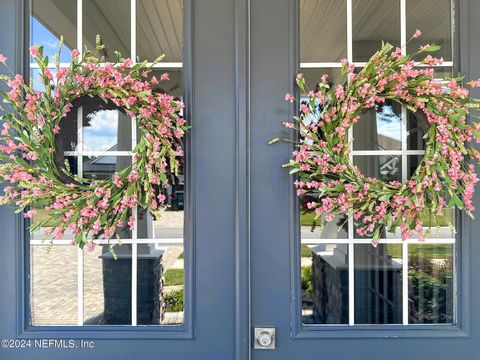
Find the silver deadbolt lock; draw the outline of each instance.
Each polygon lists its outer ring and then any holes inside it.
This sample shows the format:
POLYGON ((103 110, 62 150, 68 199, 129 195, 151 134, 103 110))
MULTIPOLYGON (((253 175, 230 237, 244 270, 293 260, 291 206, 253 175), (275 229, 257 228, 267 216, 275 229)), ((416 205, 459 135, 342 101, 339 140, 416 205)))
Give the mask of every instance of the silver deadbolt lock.
POLYGON ((254 349, 275 349, 275 328, 255 328, 254 331, 255 340, 254 343, 254 349))

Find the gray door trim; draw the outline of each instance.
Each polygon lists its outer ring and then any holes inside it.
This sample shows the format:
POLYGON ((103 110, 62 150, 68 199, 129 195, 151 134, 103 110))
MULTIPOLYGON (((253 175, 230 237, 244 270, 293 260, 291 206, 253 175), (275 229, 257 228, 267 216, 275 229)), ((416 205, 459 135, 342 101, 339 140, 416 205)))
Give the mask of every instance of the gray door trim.
POLYGON ((236 223, 235 236, 235 302, 235 360, 246 360, 251 358, 251 322, 250 299, 250 180, 250 145, 249 141, 250 121, 250 0, 235 0, 235 45, 236 51, 235 58, 236 64, 235 68, 236 84, 236 112, 235 116, 236 124, 236 194, 235 199, 236 203, 235 210, 236 223))

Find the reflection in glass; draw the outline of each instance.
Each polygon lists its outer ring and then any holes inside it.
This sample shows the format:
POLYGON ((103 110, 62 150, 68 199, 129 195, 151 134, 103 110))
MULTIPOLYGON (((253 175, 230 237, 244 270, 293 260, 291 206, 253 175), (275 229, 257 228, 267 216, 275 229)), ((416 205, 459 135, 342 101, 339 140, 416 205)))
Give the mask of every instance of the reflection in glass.
POLYGON ((169 80, 161 80, 158 84, 153 86, 154 90, 159 92, 166 93, 179 99, 183 99, 183 93, 182 70, 171 70, 173 69, 166 70, 162 70, 158 69, 150 72, 150 76, 155 76, 159 81, 161 78, 161 74, 168 73, 169 80))
POLYGON ((353 136, 354 140, 353 145, 354 150, 401 150, 402 130, 401 107, 397 102, 387 101, 385 105, 376 107, 365 112, 353 127, 353 136))
POLYGON ((440 244, 430 245, 422 244, 420 245, 409 245, 409 323, 454 323, 454 317, 453 312, 454 304, 454 263, 453 259, 454 255, 454 244, 440 244))
POLYGON ((68 245, 58 245, 50 246, 46 244, 30 246, 30 298, 31 324, 39 326, 42 325, 77 325, 77 247, 68 245))
POLYGON ((104 56, 107 61, 115 61, 116 57, 114 51, 120 52, 125 59, 131 56, 131 0, 83 0, 83 40, 84 46, 87 46, 89 50, 95 51, 96 47, 96 36, 100 35, 102 42, 105 46, 100 55, 104 56))
MULTIPOLYGON (((34 231, 30 231, 30 240, 51 240, 53 236, 52 232, 56 227, 61 225, 59 220, 49 219, 47 210, 45 209, 44 204, 32 204, 31 209, 37 211, 30 221, 31 226, 35 226, 40 225, 40 227, 34 231)), ((55 154, 55 161, 58 165, 58 169, 62 169, 62 173, 59 174, 59 178, 65 183, 71 183, 74 177, 78 175, 77 157, 73 156, 64 156, 62 151, 57 151, 55 154)), ((66 229, 64 233, 58 240, 73 240, 75 236, 71 230, 66 229)), ((57 137, 61 137, 59 134, 57 137)))
POLYGON ((301 239, 348 239, 348 222, 346 216, 338 216, 330 222, 325 222, 325 219, 315 219, 315 212, 307 208, 307 202, 319 202, 320 199, 305 195, 300 198, 300 215, 301 239), (325 224, 322 228, 321 223, 325 223, 325 224))
POLYGON ((305 324, 348 324, 348 244, 319 244, 317 245, 303 245, 301 253, 301 287, 302 309, 302 322, 305 324))
POLYGON ((411 156, 407 156, 407 172, 408 178, 411 178, 417 169, 419 167, 424 156, 422 155, 409 155, 411 156))
POLYGON ((396 0, 353 0, 353 61, 367 61, 375 52, 379 50, 383 41, 390 43, 395 47, 400 46, 400 1, 396 0))
POLYGON ((341 77, 340 68, 305 68, 301 70, 304 76, 305 82, 309 90, 318 91, 318 85, 321 81, 322 75, 328 75, 328 81, 331 85, 334 84, 340 83, 341 77))
POLYGON ((44 55, 49 57, 51 63, 54 63, 54 54, 58 54, 60 37, 63 36, 64 40, 64 46, 60 58, 60 62, 67 63, 71 61, 71 50, 76 47, 76 20, 77 16, 76 11, 77 7, 76 0, 48 1, 44 0, 31 0, 30 37, 30 46, 33 45, 43 46, 44 55))
POLYGON ((160 55, 165 54, 165 61, 170 62, 182 62, 183 38, 183 0, 137 0, 137 37, 136 41, 137 51, 137 56, 142 60, 153 61, 160 55))
POLYGON ((132 268, 131 245, 115 245, 113 249, 118 259, 114 259, 109 250, 109 245, 97 245, 92 252, 88 252, 84 251, 84 296, 83 300, 84 304, 84 325, 131 325, 131 302, 132 268))
POLYGON ((346 1, 330 0, 300 0, 300 62, 337 62, 346 57, 347 23, 347 16, 346 1))
POLYGON ((402 322, 402 249, 401 245, 391 244, 379 244, 376 248, 370 244, 355 244, 354 266, 355 286, 355 324, 398 324, 402 322))
POLYGON ((452 14, 451 16, 452 5, 451 0, 407 0, 406 4, 407 36, 410 37, 418 27, 422 32, 422 36, 407 44, 407 52, 410 53, 416 52, 421 45, 434 43, 441 46, 441 50, 435 53, 435 57, 442 57, 448 61, 452 60, 452 14))
POLYGON ((179 245, 165 246, 158 244, 138 244, 138 251, 137 295, 137 314, 138 324, 143 325, 171 325, 183 323, 184 296, 184 257, 183 246, 179 245))
MULTIPOLYGON (((34 91, 39 91, 43 93, 45 92, 45 87, 42 76, 41 75, 40 69, 31 69, 29 75, 29 80, 33 82, 32 83, 34 91)), ((56 69, 50 68, 52 69, 49 69, 53 76, 53 80, 52 80, 47 84, 51 86, 52 91, 53 91, 56 84, 56 73, 57 73, 56 69)))
POLYGON ((425 134, 427 133, 430 126, 422 110, 415 112, 407 111, 407 150, 425 150, 425 146, 426 142, 424 138, 425 134))
POLYGON ((89 156, 83 157, 83 177, 89 179, 110 179, 114 173, 119 171, 131 165, 132 159, 128 156, 111 156, 107 153, 106 155, 100 156, 89 156))
POLYGON ((400 156, 392 155, 377 155, 373 156, 369 155, 357 155, 353 157, 353 164, 357 166, 364 176, 375 178, 384 182, 397 181, 401 182, 401 176, 402 172, 401 169, 402 165, 400 156))
POLYGON ((112 104, 105 104, 101 99, 82 99, 81 105, 83 109, 83 151, 132 151, 132 119, 112 104))

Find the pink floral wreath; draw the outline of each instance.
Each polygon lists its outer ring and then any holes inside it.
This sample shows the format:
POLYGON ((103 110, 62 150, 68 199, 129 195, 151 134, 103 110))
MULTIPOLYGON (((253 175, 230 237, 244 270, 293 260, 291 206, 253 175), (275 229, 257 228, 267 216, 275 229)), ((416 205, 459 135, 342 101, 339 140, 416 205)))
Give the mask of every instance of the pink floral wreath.
MULTIPOLYGON (((91 239, 87 240, 88 233, 94 237, 108 239, 118 236, 118 232, 127 226, 133 229, 135 221, 133 209, 138 206, 158 215, 158 208, 165 200, 164 190, 170 179, 178 173, 179 158, 183 156, 182 138, 188 127, 184 119, 178 115, 184 104, 165 93, 154 90, 154 85, 169 78, 165 73, 160 80, 149 76, 150 67, 145 63, 135 64, 129 59, 122 59, 118 53, 116 62, 102 64, 103 59, 95 58, 86 50, 81 58, 78 50, 73 50, 71 65, 67 68, 60 68, 56 57, 57 67, 55 77, 47 67, 49 59, 43 56, 43 47, 31 47, 30 52, 38 65, 45 91, 35 91, 32 84, 26 84, 21 75, 0 77, 8 86, 10 90, 0 92, 10 111, 0 108, 5 112, 0 139, 0 180, 11 183, 4 188, 4 194, 0 199, 1 204, 12 204, 28 218, 32 218, 40 207, 46 210, 47 218, 31 227, 33 231, 52 222, 59 225, 49 228, 48 235, 59 240, 67 229, 74 233, 76 244, 82 248, 87 244, 90 250, 94 245, 91 239), (140 133, 139 141, 134 150, 134 164, 114 174, 110 180, 92 180, 78 177, 71 173, 67 163, 58 163, 55 135, 61 131, 60 125, 72 108, 74 101, 89 97, 102 99, 105 103, 112 104, 137 121, 140 133)), ((6 65, 7 57, 0 55, 0 63, 6 65)))
MULTIPOLYGON (((386 231, 393 233, 400 226, 403 240, 408 239, 416 232, 420 240, 429 235, 430 229, 423 231, 422 215, 441 216, 446 207, 464 209, 471 217, 474 209, 472 202, 474 187, 478 180, 474 166, 480 159, 480 153, 467 144, 474 140, 478 143, 480 138, 480 125, 467 123, 467 116, 472 109, 479 109, 478 99, 469 98, 469 91, 459 84, 462 78, 447 79, 441 82, 434 79, 434 69, 424 67, 416 68, 411 56, 401 54, 401 49, 386 44, 368 62, 362 70, 356 73, 354 65, 343 61, 342 75, 347 77, 345 83, 333 87, 328 84, 327 75, 323 75, 317 92, 308 89, 302 74, 297 75, 297 84, 301 91, 308 99, 301 107, 300 115, 296 119, 299 124, 285 123, 285 127, 297 130, 300 138, 289 164, 283 165, 298 175, 295 185, 297 189, 297 195, 307 199, 306 207, 315 213, 322 225, 333 220, 337 215, 353 219, 359 236, 371 237, 376 244, 386 231), (388 100, 397 102, 411 111, 423 113, 430 126, 425 138, 426 146, 425 155, 411 178, 403 184, 396 181, 385 182, 365 176, 350 162, 350 152, 347 136, 349 128, 357 122, 365 111, 383 104, 388 100)), ((428 54, 421 63, 428 65, 439 65, 443 61, 428 54)), ((439 50, 437 45, 422 46, 415 55, 439 50)), ((480 81, 473 81, 468 84, 473 87, 480 87, 480 81)), ((291 102, 296 98, 288 93, 284 99, 291 102)), ((271 143, 283 140, 276 138, 271 143)))

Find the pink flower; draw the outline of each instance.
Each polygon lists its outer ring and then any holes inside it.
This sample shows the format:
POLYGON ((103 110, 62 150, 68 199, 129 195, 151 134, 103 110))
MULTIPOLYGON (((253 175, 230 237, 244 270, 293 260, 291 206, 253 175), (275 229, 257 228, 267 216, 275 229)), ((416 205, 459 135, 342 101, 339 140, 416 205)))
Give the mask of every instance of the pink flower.
POLYGON ((1 131, 1 135, 6 136, 8 135, 8 132, 10 128, 10 125, 8 123, 4 122, 3 125, 3 130, 1 131))
POLYGON ((468 82, 468 85, 472 87, 480 87, 480 80, 475 80, 468 82))
POLYGON ((348 60, 346 59, 342 59, 341 61, 342 67, 347 67, 348 65, 348 60))
POLYGON ((301 106, 301 111, 305 114, 306 114, 310 113, 310 109, 307 105, 303 104, 301 106))
POLYGON ((100 220, 97 219, 93 224, 92 228, 91 229, 91 230, 94 235, 99 233, 99 232, 101 229, 101 224, 100 220))
POLYGON ((335 217, 335 214, 329 214, 325 216, 326 221, 329 222, 333 221, 335 217))
POLYGON ((39 55, 39 52, 38 47, 35 46, 31 46, 29 49, 30 53, 32 57, 35 57, 39 55))
POLYGON ((151 84, 155 85, 159 83, 158 79, 154 76, 152 76, 152 78, 150 80, 151 84))
POLYGON ((71 53, 72 58, 74 58, 74 59, 78 57, 80 55, 80 51, 77 49, 73 49, 71 53))
POLYGON ((132 170, 128 177, 128 181, 130 182, 134 182, 139 180, 139 176, 137 171, 133 170, 132 170))
POLYGON ((131 67, 133 65, 133 61, 131 59, 127 58, 128 59, 125 59, 122 65, 125 67, 131 67))
POLYGON ((122 183, 121 178, 119 174, 117 173, 115 173, 114 176, 114 185, 119 188, 123 186, 123 181, 122 183))
POLYGON ((422 34, 422 32, 418 29, 417 28, 415 32, 412 36, 412 38, 415 38, 413 39, 419 38, 422 34))
POLYGON ((55 125, 53 129, 52 130, 53 133, 55 134, 59 134, 60 130, 60 126, 59 125, 55 125))
POLYGON ((36 215, 37 211, 35 210, 30 210, 28 211, 23 214, 24 218, 28 218, 31 219, 36 215))
POLYGON ((169 80, 169 74, 167 73, 163 73, 161 76, 160 80, 163 81, 169 80))
POLYGON ((0 54, 0 62, 4 64, 6 63, 7 59, 7 57, 2 54, 0 54))
POLYGON ((50 70, 49 69, 45 69, 44 74, 44 76, 48 78, 50 80, 54 79, 53 78, 53 76, 50 70))
POLYGON ((292 94, 288 93, 285 96, 285 101, 290 101, 288 102, 293 103, 294 100, 294 96, 292 94))
POLYGON ((134 230, 135 226, 135 218, 134 216, 130 216, 128 223, 130 230, 134 230))
POLYGON ((95 248, 96 246, 94 242, 88 242, 85 246, 85 250, 88 252, 92 252, 95 248))

